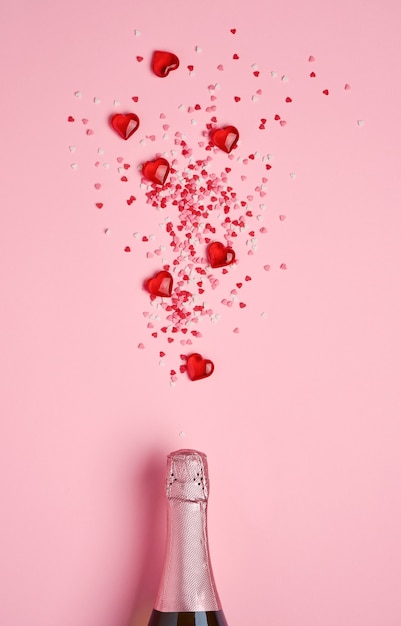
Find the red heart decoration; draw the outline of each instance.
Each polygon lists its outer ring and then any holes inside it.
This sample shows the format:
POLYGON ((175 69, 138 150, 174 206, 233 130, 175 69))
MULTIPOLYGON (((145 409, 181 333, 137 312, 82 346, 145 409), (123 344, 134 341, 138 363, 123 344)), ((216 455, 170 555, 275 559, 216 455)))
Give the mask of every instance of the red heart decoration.
POLYGON ((165 51, 155 51, 153 55, 152 62, 152 69, 155 74, 160 77, 166 77, 170 71, 176 70, 179 66, 179 60, 177 56, 173 53, 165 51))
POLYGON ((115 114, 111 119, 111 124, 113 128, 122 138, 126 140, 130 137, 135 133, 139 126, 139 119, 137 115, 133 113, 128 113, 126 114, 115 114))
POLYGON ((229 126, 219 129, 215 129, 211 134, 211 139, 214 144, 226 153, 230 153, 235 147, 238 141, 239 137, 239 133, 237 129, 233 126, 229 126))
POLYGON ((207 252, 209 263, 212 268, 224 267, 233 263, 235 259, 235 254, 234 250, 230 248, 219 242, 212 242, 208 247, 207 252))
POLYGON ((158 158, 153 161, 149 161, 143 164, 142 171, 143 176, 152 182, 157 184, 164 185, 170 170, 170 166, 168 161, 163 158, 158 158))
POLYGON ((212 361, 208 359, 204 359, 199 353, 194 353, 188 356, 186 365, 189 378, 193 381, 198 380, 209 377, 213 373, 214 369, 214 365, 212 361))
POLYGON ((173 282, 173 277, 169 272, 162 270, 157 273, 154 277, 148 279, 145 283, 146 288, 151 295, 165 297, 170 297, 172 292, 173 282))

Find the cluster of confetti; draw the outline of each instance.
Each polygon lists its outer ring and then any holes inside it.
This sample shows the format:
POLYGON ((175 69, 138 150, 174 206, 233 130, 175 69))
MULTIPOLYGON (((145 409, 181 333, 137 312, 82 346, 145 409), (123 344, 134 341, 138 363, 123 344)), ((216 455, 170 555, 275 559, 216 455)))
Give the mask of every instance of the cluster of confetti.
MULTIPOLYGON (((180 343, 180 364, 169 370, 170 383, 173 387, 178 378, 177 372, 186 373, 190 381, 206 378, 214 372, 213 354, 206 356, 194 351, 192 346, 202 338, 202 320, 219 321, 222 313, 207 304, 207 293, 221 288, 221 307, 236 308, 239 312, 247 306, 246 298, 241 298, 241 288, 253 278, 247 274, 240 277, 233 270, 241 262, 236 249, 246 250, 248 256, 256 255, 260 246, 260 239, 268 234, 264 214, 269 172, 272 168, 271 155, 256 152, 241 154, 241 138, 248 129, 219 123, 217 107, 219 83, 203 85, 198 102, 178 106, 191 117, 191 124, 196 125, 200 114, 202 125, 196 142, 189 143, 182 129, 172 129, 163 110, 155 122, 161 123, 166 149, 163 153, 155 153, 149 161, 148 143, 156 140, 157 131, 139 139, 138 130, 143 127, 137 111, 126 111, 105 115, 103 127, 95 130, 89 126, 89 118, 80 118, 87 136, 116 132, 122 140, 122 149, 133 142, 147 150, 141 163, 132 164, 127 157, 118 156, 113 184, 129 183, 130 190, 125 201, 128 206, 146 202, 150 209, 159 212, 161 219, 160 227, 169 242, 168 246, 155 243, 155 235, 133 233, 135 238, 148 245, 143 259, 159 260, 158 271, 148 274, 144 265, 143 288, 148 293, 149 309, 142 312, 150 340, 157 342, 159 363, 164 361, 170 345, 180 343), (244 172, 246 167, 252 167, 259 180, 252 188, 241 192, 234 188, 230 176, 233 170, 244 172), (220 159, 214 157, 226 152, 226 164, 222 168, 220 159), (222 276, 232 272, 231 284, 225 279, 222 287, 222 276)), ((144 55, 136 55, 136 61, 142 65, 140 71, 152 71, 159 78, 167 78, 170 73, 184 69, 175 53, 155 50, 146 67, 144 55)), ((281 112, 270 112, 269 116, 258 118, 258 129, 263 131, 276 122, 283 128, 288 124, 281 112)), ((250 71, 257 80, 262 75, 258 64, 252 64, 250 71)), ((264 93, 258 88, 249 99, 254 103, 264 93)), ((188 79, 195 72, 195 65, 187 64, 186 69, 188 79)), ((272 267, 262 259, 257 261, 266 272, 272 267)), ((147 348, 147 341, 142 337, 137 349, 147 348)), ((286 95, 283 105, 292 105, 293 97, 286 95)), ((90 182, 96 191, 101 192, 102 183, 90 182)), ((104 205, 100 197, 94 204, 99 211, 104 205)), ((241 57, 234 51, 231 62, 237 63, 241 57)), ((240 179, 246 188, 247 176, 242 172, 240 179)), ((132 245, 125 245, 123 252, 132 253, 132 245)), ((329 88, 323 88, 320 96, 329 96, 329 88)), ((239 103, 243 97, 233 94, 234 103, 239 103)), ((68 115, 67 122, 76 123, 74 115, 68 115)), ((277 269, 286 270, 288 265, 283 261, 277 269)), ((316 59, 310 55, 305 64, 314 63, 316 59)), ((277 73, 270 70, 269 79, 276 79, 277 73)), ((131 97, 134 106, 140 100, 137 95, 131 97)), ((224 64, 217 64, 217 71, 224 72, 224 64)), ((307 78, 316 78, 316 72, 310 71, 307 78)), ((83 94, 77 90, 74 97, 81 99, 83 94)), ((120 107, 120 101, 114 100, 113 107, 120 107)), ((284 74, 280 82, 285 83, 289 80, 284 74)), ((239 326, 234 326, 233 333, 239 334, 239 326)), ((103 152, 98 146, 97 153, 99 159, 103 152)), ((280 222, 284 222, 286 215, 279 215, 280 222)), ((237 30, 232 28, 229 35, 236 35, 237 30)), ((199 54, 202 48, 195 46, 195 53, 199 54)), ((290 172, 291 180, 296 178, 295 172, 290 172)), ((101 104, 96 96, 91 102, 101 104)), ((139 37, 141 33, 135 29, 134 36, 139 37)), ((348 92, 350 85, 346 82, 344 89, 348 92)), ((70 152, 75 152, 75 146, 69 146, 70 152)), ((77 169, 77 163, 72 163, 72 170, 77 169)))

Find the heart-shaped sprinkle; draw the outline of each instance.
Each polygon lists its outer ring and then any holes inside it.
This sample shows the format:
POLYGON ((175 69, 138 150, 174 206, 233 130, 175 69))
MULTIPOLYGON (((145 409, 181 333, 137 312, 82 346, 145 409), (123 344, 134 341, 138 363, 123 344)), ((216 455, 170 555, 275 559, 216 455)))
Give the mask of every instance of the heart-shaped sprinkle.
POLYGON ((229 247, 224 246, 221 242, 213 242, 208 246, 207 253, 209 263, 212 268, 217 268, 226 266, 232 264, 235 260, 235 253, 233 249, 229 247))
POLYGON ((214 369, 214 365, 212 361, 208 359, 204 359, 199 353, 194 353, 188 356, 186 365, 187 373, 191 381, 198 380, 209 377, 213 373, 214 369))
POLYGON ((213 144, 225 152, 230 153, 234 149, 237 144, 239 137, 239 133, 237 129, 233 126, 228 126, 223 128, 213 130, 211 134, 211 140, 213 144))
POLYGON ((168 161, 163 158, 158 158, 154 160, 143 163, 142 172, 143 176, 150 181, 160 185, 164 185, 170 170, 170 166, 168 161))
POLYGON ((119 114, 112 115, 111 124, 113 128, 122 138, 126 140, 130 137, 135 133, 139 126, 139 118, 135 113, 119 114))
POLYGON ((145 286, 148 292, 153 296, 170 297, 172 292, 173 282, 173 278, 171 274, 167 271, 161 270, 151 278, 150 278, 145 281, 145 286))
POLYGON ((152 62, 152 69, 155 74, 160 77, 166 77, 170 71, 176 70, 179 66, 179 60, 177 56, 173 53, 165 51, 155 51, 153 55, 152 62))

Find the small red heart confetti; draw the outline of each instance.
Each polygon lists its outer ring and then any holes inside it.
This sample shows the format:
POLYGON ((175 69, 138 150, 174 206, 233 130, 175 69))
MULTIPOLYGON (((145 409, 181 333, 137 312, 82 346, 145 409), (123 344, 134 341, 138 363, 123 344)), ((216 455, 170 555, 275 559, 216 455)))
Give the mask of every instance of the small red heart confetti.
POLYGON ((173 282, 173 277, 169 272, 162 270, 157 273, 156 275, 149 279, 145 282, 145 286, 148 292, 153 296, 170 297, 172 292, 173 282))
POLYGON ((192 65, 188 65, 187 68, 191 73, 194 69, 194 66, 192 65))
POLYGON ((112 116, 111 120, 111 124, 113 128, 123 139, 127 140, 135 133, 139 126, 139 120, 138 116, 134 113, 127 113, 125 114, 116 114, 112 116))
POLYGON ((139 62, 142 62, 143 61, 143 57, 141 56, 136 56, 136 60, 139 62))
POLYGON ((152 62, 152 69, 155 74, 160 77, 166 77, 170 71, 176 70, 179 66, 179 60, 177 56, 173 53, 165 51, 155 51, 153 55, 152 62))
POLYGON ((232 28, 231 30, 230 28, 230 32, 233 34, 236 34, 236 28, 232 28))
POLYGON ((68 116, 67 121, 69 122, 73 122, 76 120, 71 116, 72 115, 68 116))
POLYGON ((291 103, 292 101, 292 99, 290 97, 286 97, 285 102, 287 103, 291 103))
POLYGON ((133 96, 132 99, 134 102, 138 102, 139 99, 138 96, 133 96))
POLYGON ((99 210, 100 209, 103 207, 103 203, 99 203, 101 202, 97 203, 96 202, 96 206, 99 210))
POLYGON ((213 373, 214 369, 214 365, 212 361, 208 359, 204 359, 199 353, 193 353, 187 357, 186 369, 189 377, 191 381, 198 380, 209 377, 213 373))
POLYGON ((325 95, 329 95, 329 91, 330 90, 326 89, 321 92, 325 95))
POLYGON ((315 57, 314 57, 311 55, 308 60, 309 62, 313 62, 315 61, 315 57))
POLYGON ((170 164, 166 159, 162 158, 158 158, 154 160, 143 163, 142 172, 143 176, 150 181, 160 185, 164 185, 170 170, 170 164))
POLYGON ((317 77, 316 76, 315 72, 311 72, 310 75, 310 77, 315 78, 313 77, 317 77))
POLYGON ((127 245, 124 249, 125 252, 130 252, 131 250, 132 249, 128 246, 127 245))
POLYGON ((235 53, 233 56, 234 61, 235 60, 238 60, 239 58, 238 54, 235 53))
POLYGON ((235 102, 238 102, 242 99, 240 97, 236 96, 234 98, 235 102))
POLYGON ((225 152, 229 154, 235 147, 238 141, 239 137, 239 133, 237 129, 233 126, 227 126, 227 127, 216 129, 211 133, 211 140, 213 144, 225 152))
POLYGON ((235 253, 233 249, 229 247, 224 246, 221 242, 213 242, 208 246, 207 253, 209 263, 212 268, 216 268, 223 267, 229 265, 233 263, 235 259, 235 253))

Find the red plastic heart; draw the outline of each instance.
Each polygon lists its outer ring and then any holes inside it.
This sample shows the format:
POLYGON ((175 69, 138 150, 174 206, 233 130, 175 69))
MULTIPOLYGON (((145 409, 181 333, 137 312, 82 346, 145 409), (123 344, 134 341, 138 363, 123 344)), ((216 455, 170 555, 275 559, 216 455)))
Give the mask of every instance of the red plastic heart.
POLYGON ((173 277, 169 272, 162 270, 157 273, 154 277, 148 279, 145 284, 146 288, 151 295, 165 297, 170 297, 172 292, 173 282, 173 277))
POLYGON ((139 120, 138 116, 134 113, 128 113, 126 114, 115 114, 111 119, 111 124, 113 128, 122 138, 126 140, 130 137, 135 133, 139 126, 139 120))
POLYGON ((222 150, 227 153, 230 153, 235 147, 238 141, 239 137, 239 133, 237 129, 233 126, 228 126, 223 128, 213 130, 211 134, 211 139, 215 146, 219 147, 222 150))
POLYGON ((143 164, 142 171, 143 176, 148 179, 148 180, 157 184, 164 185, 170 170, 170 166, 168 161, 163 158, 159 158, 153 161, 149 161, 143 164))
POLYGON ((189 378, 193 381, 198 380, 209 377, 213 373, 214 369, 214 365, 212 361, 208 359, 204 359, 199 353, 194 353, 188 356, 186 365, 189 378))
POLYGON ((207 252, 209 263, 212 268, 216 268, 223 267, 229 265, 233 263, 235 259, 235 253, 233 249, 225 246, 219 242, 212 242, 208 247, 207 252))
POLYGON ((176 70, 179 66, 179 60, 177 56, 173 53, 165 51, 155 51, 153 55, 152 62, 152 69, 155 74, 160 77, 166 77, 170 71, 176 70))

